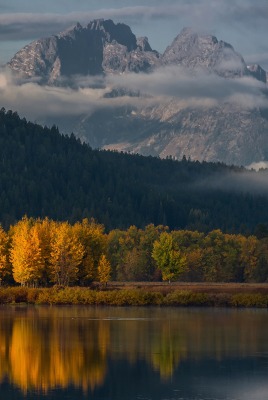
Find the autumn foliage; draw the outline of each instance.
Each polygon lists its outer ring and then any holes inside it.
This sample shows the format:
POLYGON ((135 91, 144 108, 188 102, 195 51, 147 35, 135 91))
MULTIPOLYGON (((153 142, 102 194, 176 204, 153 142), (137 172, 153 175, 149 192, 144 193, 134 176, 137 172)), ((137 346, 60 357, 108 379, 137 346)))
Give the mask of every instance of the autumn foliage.
POLYGON ((4 285, 17 284, 28 287, 69 286, 89 286, 93 282, 98 282, 105 287, 110 280, 117 281, 157 281, 212 282, 266 282, 268 278, 268 238, 264 237, 260 238, 238 234, 225 234, 220 230, 215 230, 206 234, 198 231, 177 230, 171 231, 165 226, 159 226, 149 225, 142 229, 132 226, 127 230, 113 230, 107 233, 104 226, 93 220, 85 219, 72 225, 68 221, 60 222, 47 219, 35 219, 25 217, 9 228, 8 233, 0 227, 0 283, 4 285))

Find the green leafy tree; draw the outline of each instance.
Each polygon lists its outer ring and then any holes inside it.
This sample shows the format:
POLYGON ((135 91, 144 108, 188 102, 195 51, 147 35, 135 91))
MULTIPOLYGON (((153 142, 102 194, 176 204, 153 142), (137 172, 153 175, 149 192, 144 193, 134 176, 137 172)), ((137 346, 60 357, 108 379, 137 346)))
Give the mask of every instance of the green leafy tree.
POLYGON ((159 240, 155 241, 153 247, 152 256, 162 273, 162 280, 170 282, 179 278, 182 274, 186 272, 187 268, 186 258, 175 245, 175 244, 171 235, 165 232, 160 235, 159 240))

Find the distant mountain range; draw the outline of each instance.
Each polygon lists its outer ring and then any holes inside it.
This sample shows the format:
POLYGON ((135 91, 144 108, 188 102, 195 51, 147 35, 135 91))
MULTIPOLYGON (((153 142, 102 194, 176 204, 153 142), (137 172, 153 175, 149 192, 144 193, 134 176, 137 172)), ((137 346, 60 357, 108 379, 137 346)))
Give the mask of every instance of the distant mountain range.
POLYGON ((146 37, 137 38, 126 24, 115 24, 110 20, 94 20, 84 27, 79 24, 58 35, 32 42, 17 53, 7 65, 10 69, 24 79, 32 79, 43 85, 59 85, 77 87, 77 77, 102 77, 103 86, 107 88, 104 97, 108 99, 118 99, 116 106, 100 108, 93 113, 84 113, 77 117, 47 119, 44 123, 55 123, 67 133, 73 132, 94 147, 114 149, 149 155, 170 156, 181 159, 184 155, 194 160, 221 161, 231 164, 246 165, 256 162, 268 160, 268 120, 267 72, 258 65, 247 65, 242 56, 236 52, 230 44, 217 40, 215 36, 199 34, 190 28, 184 28, 162 55, 152 49, 146 37), (136 84, 133 75, 142 76, 141 81, 136 84), (166 86, 161 94, 162 78, 166 86), (155 89, 154 84, 160 86, 159 93, 155 89), (146 77, 151 84, 146 87, 146 77))

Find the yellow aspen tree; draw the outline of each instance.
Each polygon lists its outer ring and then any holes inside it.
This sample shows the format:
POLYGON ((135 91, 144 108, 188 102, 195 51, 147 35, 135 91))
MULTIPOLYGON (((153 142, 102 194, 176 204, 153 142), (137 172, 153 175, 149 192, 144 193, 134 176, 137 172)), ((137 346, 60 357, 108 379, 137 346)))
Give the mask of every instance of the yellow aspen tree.
POLYGON ((44 265, 42 277, 42 284, 46 286, 49 282, 50 276, 50 270, 51 246, 52 236, 54 231, 57 224, 53 221, 48 219, 49 218, 46 218, 43 220, 38 219, 36 225, 38 232, 39 239, 40 241, 41 255, 43 262, 44 265))
POLYGON ((78 277, 81 284, 86 284, 93 281, 98 279, 98 270, 97 272, 98 265, 101 255, 105 252, 106 246, 106 237, 104 234, 104 229, 103 225, 97 223, 93 220, 84 219, 81 223, 76 223, 73 228, 75 235, 83 246, 84 248, 84 252, 83 259, 79 267, 78 277))
POLYGON ((51 271, 51 279, 54 283, 59 285, 68 286, 76 281, 79 268, 83 258, 84 252, 83 245, 79 241, 77 237, 74 233, 72 228, 68 222, 58 223, 55 228, 52 239, 51 244, 51 255, 50 259, 51 271))
POLYGON ((10 257, 13 269, 13 276, 14 280, 24 286, 25 285, 33 286, 37 285, 42 275, 43 266, 43 262, 41 254, 40 239, 39 241, 38 231, 33 221, 25 218, 19 222, 13 229, 10 257))
POLYGON ((110 279, 111 275, 111 265, 104 254, 102 254, 99 261, 97 271, 98 269, 98 279, 100 283, 107 285, 107 283, 110 279))
POLYGON ((9 261, 9 239, 8 235, 3 229, 0 224, 0 285, 4 282, 9 280, 11 278, 12 274, 12 270, 11 265, 9 261))

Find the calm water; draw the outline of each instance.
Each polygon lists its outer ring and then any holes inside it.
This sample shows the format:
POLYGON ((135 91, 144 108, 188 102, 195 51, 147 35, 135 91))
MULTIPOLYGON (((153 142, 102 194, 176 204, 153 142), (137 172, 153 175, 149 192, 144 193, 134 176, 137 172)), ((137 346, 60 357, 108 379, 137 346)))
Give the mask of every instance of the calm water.
POLYGON ((138 400, 157 399, 170 400, 213 400, 217 399, 240 400, 268 400, 268 312, 264 310, 246 310, 159 308, 102 308, 80 307, 20 307, 0 307, 0 398, 6 400, 17 399, 51 399, 138 400))

